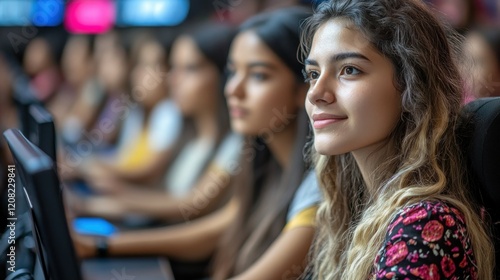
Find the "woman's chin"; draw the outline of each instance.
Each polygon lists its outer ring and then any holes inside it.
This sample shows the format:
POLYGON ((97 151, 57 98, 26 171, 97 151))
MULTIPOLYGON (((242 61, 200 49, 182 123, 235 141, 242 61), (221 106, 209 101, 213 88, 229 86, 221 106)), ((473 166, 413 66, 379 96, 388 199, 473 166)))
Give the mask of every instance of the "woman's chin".
POLYGON ((329 143, 323 143, 320 141, 315 141, 315 149, 317 153, 322 155, 331 156, 339 155, 347 153, 346 149, 342 149, 342 148, 332 144, 330 140, 329 143))

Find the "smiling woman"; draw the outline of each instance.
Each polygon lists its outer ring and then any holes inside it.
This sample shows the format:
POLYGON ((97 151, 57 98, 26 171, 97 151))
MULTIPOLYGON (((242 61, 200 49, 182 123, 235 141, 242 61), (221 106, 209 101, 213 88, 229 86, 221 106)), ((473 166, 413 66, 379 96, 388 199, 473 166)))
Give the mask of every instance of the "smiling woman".
POLYGON ((452 32, 447 30, 419 0, 334 0, 321 4, 305 25, 302 48, 306 70, 305 75, 310 86, 306 100, 306 106, 314 132, 316 167, 325 196, 325 201, 318 210, 319 237, 314 247, 314 279, 492 279, 492 245, 485 225, 479 217, 476 205, 470 199, 465 188, 464 167, 456 141, 455 129, 460 109, 462 79, 457 64, 459 42, 452 32))
POLYGON ((313 41, 314 46, 305 62, 307 78, 311 86, 306 104, 307 111, 313 120, 312 124, 315 129, 315 146, 318 152, 323 153, 327 152, 339 154, 355 151, 354 156, 365 157, 381 144, 395 127, 401 113, 401 97, 394 85, 394 69, 389 59, 383 56, 370 46, 369 41, 361 36, 359 31, 347 27, 349 23, 344 20, 336 19, 323 24, 317 31, 313 41), (377 118, 372 117, 377 114, 377 118))

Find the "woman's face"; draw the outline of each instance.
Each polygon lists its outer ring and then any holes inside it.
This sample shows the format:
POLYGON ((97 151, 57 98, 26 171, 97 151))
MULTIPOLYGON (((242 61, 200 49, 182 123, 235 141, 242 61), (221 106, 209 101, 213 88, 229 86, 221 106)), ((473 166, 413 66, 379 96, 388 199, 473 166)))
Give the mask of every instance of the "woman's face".
POLYGON ((306 89, 304 84, 299 85, 295 75, 277 55, 252 31, 246 31, 236 36, 231 47, 228 62, 229 77, 225 89, 231 120, 231 126, 233 130, 244 135, 261 136, 267 133, 275 133, 283 131, 289 124, 294 122, 299 109, 303 107, 306 89))
POLYGON ((110 91, 119 90, 123 87, 127 75, 126 70, 127 72, 126 56, 124 50, 117 47, 113 49, 107 50, 102 53, 102 58, 98 61, 97 70, 97 74, 105 88, 110 91))
POLYGON ((24 67, 27 74, 31 75, 35 75, 39 73, 49 66, 51 62, 51 58, 50 47, 47 41, 43 39, 35 39, 27 46, 24 61, 24 67))
POLYGON ((495 55, 494 51, 483 38, 479 34, 472 32, 467 36, 465 45, 466 51, 474 61, 473 73, 474 83, 474 94, 478 97, 488 97, 500 90, 496 83, 500 82, 500 65, 498 65, 498 60, 495 55))
POLYGON ((189 37, 181 37, 174 42, 171 55, 169 80, 170 94, 185 116, 193 116, 198 114, 213 113, 216 108, 221 80, 220 74, 218 68, 205 57, 198 48, 194 40, 189 37))
POLYGON ((401 112, 401 99, 400 94, 394 85, 394 73, 393 66, 389 59, 381 55, 360 32, 348 26, 345 21, 331 20, 321 26, 315 34, 309 55, 305 62, 306 71, 310 85, 306 101, 306 107, 315 135, 315 148, 320 154, 331 155, 337 155, 356 151, 369 153, 373 151, 388 138, 398 122, 401 112))
POLYGON ((136 101, 141 103, 145 108, 152 108, 161 100, 167 96, 167 90, 165 86, 166 82, 165 74, 166 70, 164 65, 165 55, 164 51, 158 43, 149 42, 142 46, 142 47, 139 51, 138 58, 134 67, 131 72, 132 95, 136 101))
POLYGON ((88 43, 85 39, 81 38, 72 38, 67 44, 64 50, 62 58, 62 68, 65 79, 68 83, 74 86, 79 86, 83 84, 86 80, 90 74, 93 67, 93 59, 89 52, 89 48, 88 43))

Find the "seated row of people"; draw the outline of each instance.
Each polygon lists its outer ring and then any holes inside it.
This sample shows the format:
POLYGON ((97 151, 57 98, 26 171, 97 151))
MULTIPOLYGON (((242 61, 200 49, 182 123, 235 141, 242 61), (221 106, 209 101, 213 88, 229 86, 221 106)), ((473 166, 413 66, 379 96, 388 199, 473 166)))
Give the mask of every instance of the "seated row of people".
MULTIPOLYGON (((85 180, 93 194, 82 197, 73 192, 66 196, 76 215, 96 215, 118 220, 138 214, 163 220, 175 225, 122 232, 108 238, 104 247, 93 238, 75 234, 73 238, 80 257, 89 257, 105 253, 111 255, 164 255, 182 261, 212 260, 211 270, 205 273, 216 279, 298 279, 306 275, 319 279, 493 279, 493 252, 487 223, 481 218, 479 206, 468 195, 463 161, 457 142, 456 130, 464 90, 458 62, 460 41, 421 2, 396 0, 358 1, 326 1, 312 14, 303 8, 291 8, 255 16, 236 29, 216 25, 204 27, 175 39, 171 53, 168 86, 172 101, 159 98, 165 85, 147 85, 143 95, 134 95, 143 110, 131 111, 146 129, 138 133, 126 133, 125 157, 116 157, 114 163, 94 158, 78 166, 68 179, 78 177, 85 180), (148 164, 152 167, 142 173, 141 167, 148 164), (299 48, 302 60, 296 59, 299 48)), ((148 62, 165 59, 166 54, 152 44, 144 56, 153 54, 154 58, 139 58, 134 73, 137 85, 147 80, 148 62)), ((124 122, 135 131, 139 124, 124 122)))

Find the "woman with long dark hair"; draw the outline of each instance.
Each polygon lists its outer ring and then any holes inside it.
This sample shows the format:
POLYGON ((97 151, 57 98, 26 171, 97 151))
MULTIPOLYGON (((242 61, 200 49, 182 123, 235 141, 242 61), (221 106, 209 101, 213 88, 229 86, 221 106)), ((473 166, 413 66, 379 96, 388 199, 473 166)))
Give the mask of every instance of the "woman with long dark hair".
POLYGON ((310 84, 306 106, 315 133, 316 166, 325 201, 318 209, 319 237, 315 247, 314 275, 319 279, 493 279, 493 248, 487 229, 467 191, 464 166, 457 142, 455 130, 461 107, 462 91, 462 79, 457 62, 460 43, 457 36, 436 19, 422 2, 414 0, 336 0, 321 4, 305 26, 303 46, 306 69, 306 78, 310 84))

